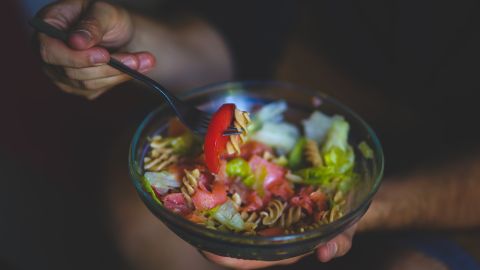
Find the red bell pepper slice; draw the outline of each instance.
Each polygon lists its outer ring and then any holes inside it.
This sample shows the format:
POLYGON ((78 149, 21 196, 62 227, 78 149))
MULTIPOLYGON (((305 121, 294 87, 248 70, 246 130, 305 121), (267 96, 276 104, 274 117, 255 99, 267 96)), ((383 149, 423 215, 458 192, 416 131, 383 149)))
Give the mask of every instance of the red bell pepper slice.
POLYGON ((225 151, 227 142, 228 142, 229 138, 228 136, 223 136, 223 134, 230 125, 234 116, 235 106, 236 105, 227 103, 222 105, 214 114, 209 124, 205 138, 204 147, 205 162, 207 167, 211 172, 216 174, 219 172, 220 164, 220 158, 221 154, 225 151))

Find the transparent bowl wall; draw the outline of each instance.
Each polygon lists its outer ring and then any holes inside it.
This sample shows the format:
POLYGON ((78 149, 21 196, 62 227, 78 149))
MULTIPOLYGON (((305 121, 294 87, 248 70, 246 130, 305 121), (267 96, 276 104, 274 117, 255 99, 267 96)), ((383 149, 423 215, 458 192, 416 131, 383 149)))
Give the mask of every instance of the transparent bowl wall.
POLYGON ((355 170, 359 177, 359 181, 347 199, 347 210, 345 215, 332 223, 323 226, 315 230, 311 230, 301 233, 269 237, 255 236, 246 236, 238 234, 207 229, 191 222, 173 213, 159 205, 142 188, 140 180, 143 174, 142 161, 148 149, 147 138, 166 131, 168 119, 174 116, 165 105, 160 107, 148 115, 138 128, 132 140, 129 159, 130 174, 134 185, 139 195, 149 209, 173 231, 181 238, 200 249, 212 252, 219 255, 245 259, 268 260, 279 260, 307 253, 339 234, 356 222, 367 210, 372 198, 379 186, 383 172, 383 155, 381 146, 376 136, 369 126, 357 115, 339 102, 317 91, 313 91, 289 84, 277 82, 249 81, 221 83, 189 91, 183 97, 204 110, 213 112, 223 103, 235 103, 240 109, 249 111, 253 108, 274 101, 282 99, 287 101, 289 108, 285 115, 287 121, 300 124, 301 120, 307 118, 314 110, 318 110, 329 115, 342 115, 350 124, 349 142, 355 150, 356 161, 355 170), (367 159, 359 151, 357 145, 364 140, 373 149, 374 155, 373 159, 367 159))

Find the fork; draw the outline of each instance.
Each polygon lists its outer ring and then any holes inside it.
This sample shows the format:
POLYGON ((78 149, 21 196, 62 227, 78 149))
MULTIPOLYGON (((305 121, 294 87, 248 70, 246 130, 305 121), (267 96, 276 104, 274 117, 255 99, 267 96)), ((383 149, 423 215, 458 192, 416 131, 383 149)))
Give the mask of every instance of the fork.
MULTIPOLYGON (((147 88, 156 95, 160 94, 173 110, 181 122, 196 134, 203 136, 206 134, 211 118, 211 114, 198 109, 190 104, 178 98, 163 86, 151 78, 139 72, 128 67, 119 61, 113 58, 110 58, 108 65, 127 74, 148 86, 147 88)), ((37 31, 43 33, 51 37, 61 40, 66 43, 68 39, 68 34, 47 23, 40 18, 35 17, 28 22, 37 31)), ((223 134, 225 136, 241 134, 242 133, 231 124, 223 134)))

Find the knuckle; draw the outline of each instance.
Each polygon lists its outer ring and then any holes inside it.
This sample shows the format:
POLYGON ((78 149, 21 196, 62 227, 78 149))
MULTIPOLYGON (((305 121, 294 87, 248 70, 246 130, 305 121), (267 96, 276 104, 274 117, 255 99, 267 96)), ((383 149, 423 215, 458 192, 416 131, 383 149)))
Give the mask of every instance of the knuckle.
POLYGON ((88 16, 83 19, 82 20, 79 25, 78 28, 83 29, 87 31, 94 37, 91 37, 95 40, 99 40, 101 38, 100 35, 101 29, 99 28, 99 24, 98 19, 92 16, 88 16))

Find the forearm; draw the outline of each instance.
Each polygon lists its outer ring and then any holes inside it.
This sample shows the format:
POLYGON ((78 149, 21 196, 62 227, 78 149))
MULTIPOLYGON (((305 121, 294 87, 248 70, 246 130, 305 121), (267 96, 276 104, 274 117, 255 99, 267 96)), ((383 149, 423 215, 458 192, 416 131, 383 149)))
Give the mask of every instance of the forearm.
POLYGON ((227 80, 232 78, 233 70, 232 60, 227 47, 222 38, 212 27, 202 20, 192 16, 184 19, 179 23, 175 24, 157 21, 133 14, 132 18, 134 25, 134 33, 132 38, 128 45, 123 49, 129 51, 148 51, 154 54, 157 60, 156 67, 148 74, 167 86, 174 89, 187 89, 207 84, 213 82, 227 80))
POLYGON ((385 181, 364 218, 359 223, 359 230, 396 229, 448 229, 471 228, 480 225, 480 158, 476 157, 465 161, 459 161, 454 164, 443 166, 434 170, 417 172, 409 176, 385 181))

